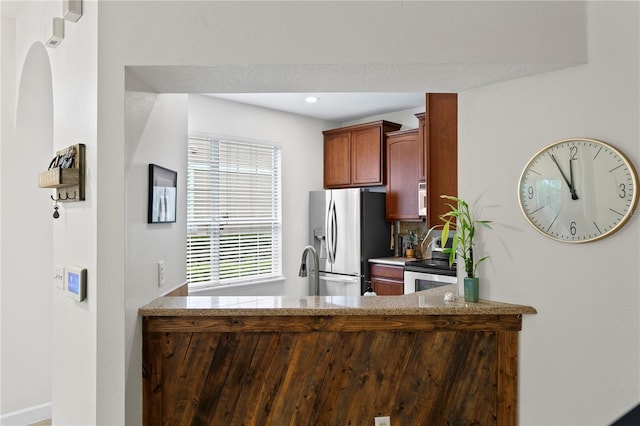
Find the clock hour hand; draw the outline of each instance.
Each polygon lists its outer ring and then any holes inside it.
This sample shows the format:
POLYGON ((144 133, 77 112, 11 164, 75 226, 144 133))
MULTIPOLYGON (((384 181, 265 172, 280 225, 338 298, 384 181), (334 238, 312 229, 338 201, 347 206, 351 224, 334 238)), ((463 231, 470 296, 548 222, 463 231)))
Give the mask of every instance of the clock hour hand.
MULTIPOLYGON (((563 178, 567 184, 573 200, 577 200, 578 198, 572 185, 572 184, 566 176, 562 170, 554 155, 552 153, 551 157, 554 162, 558 168, 563 178)), ((572 170, 571 167, 570 170, 572 170)))

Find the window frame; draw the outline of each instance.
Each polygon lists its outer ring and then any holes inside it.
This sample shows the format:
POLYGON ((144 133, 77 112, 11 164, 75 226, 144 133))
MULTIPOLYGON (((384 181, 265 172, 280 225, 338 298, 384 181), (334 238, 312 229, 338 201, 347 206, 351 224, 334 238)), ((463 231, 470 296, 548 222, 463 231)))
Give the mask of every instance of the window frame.
MULTIPOLYGON (((186 276, 190 290, 216 289, 260 284, 284 279, 282 272, 282 146, 268 141, 216 135, 190 134, 187 146, 187 243, 186 276), (220 157, 220 144, 235 146, 237 158, 233 164, 237 165, 249 157, 270 152, 272 165, 258 161, 254 167, 230 175, 239 177, 225 180, 220 157), (223 197, 232 211, 230 215, 256 210, 264 214, 258 224, 249 216, 235 217, 236 221, 224 221, 222 211, 223 197), (238 270, 235 277, 224 276, 221 272, 221 255, 230 255, 238 270), (208 163, 202 160, 194 161, 193 142, 208 145, 208 163), (207 276, 206 272, 195 278, 193 259, 199 257, 202 265, 207 265, 207 253, 210 278, 204 281, 201 276, 207 276), (235 244, 240 248, 235 250, 222 244, 220 236, 225 234, 224 225, 229 229, 226 234, 236 238, 235 244), (192 187, 197 179, 205 179, 209 179, 205 185, 201 183, 196 189, 203 192, 198 201, 192 187), (256 256, 252 256, 253 261, 245 260, 243 251, 246 246, 254 247, 256 256), (261 198, 262 202, 256 201, 255 197, 265 194, 264 187, 271 188, 270 199, 261 198), (269 259, 272 264, 268 272, 260 271, 263 259, 269 259), (204 240, 195 250, 193 241, 201 236, 204 240), (247 264, 252 264, 257 274, 245 275, 251 268, 247 264), (268 180, 265 173, 270 166, 272 170, 268 180), (249 149, 242 152, 241 146, 245 146, 249 149), (250 192, 247 185, 254 185, 250 192), (230 184, 231 189, 221 187, 230 184), (205 212, 208 203, 211 209, 205 212), (260 206, 271 211, 261 210, 260 206), (270 207, 264 207, 271 201, 270 207), (244 210, 237 206, 246 206, 244 210), (243 245, 243 238, 248 244, 243 245), (221 196, 224 192, 228 197, 221 196), (193 228, 200 228, 199 232, 193 228)), ((259 158, 268 162, 267 156, 259 158)))

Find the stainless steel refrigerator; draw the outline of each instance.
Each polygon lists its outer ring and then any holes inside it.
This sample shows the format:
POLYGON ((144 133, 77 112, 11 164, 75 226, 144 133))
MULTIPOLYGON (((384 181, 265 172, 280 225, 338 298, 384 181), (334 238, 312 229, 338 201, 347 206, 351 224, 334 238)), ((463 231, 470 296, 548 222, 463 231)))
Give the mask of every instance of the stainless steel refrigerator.
MULTIPOLYGON (((319 258, 320 295, 363 295, 370 280, 368 259, 391 256, 390 241, 391 224, 385 220, 385 193, 359 189, 335 189, 337 190, 311 191, 309 195, 309 242, 317 251, 319 258)), ((310 275, 310 294, 313 294, 313 271, 310 275)))

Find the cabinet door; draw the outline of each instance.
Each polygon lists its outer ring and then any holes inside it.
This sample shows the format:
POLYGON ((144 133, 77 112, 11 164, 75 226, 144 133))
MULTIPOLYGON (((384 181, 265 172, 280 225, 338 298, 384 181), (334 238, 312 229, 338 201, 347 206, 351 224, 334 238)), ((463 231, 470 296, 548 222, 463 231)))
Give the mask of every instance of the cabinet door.
POLYGON ((378 296, 393 295, 404 295, 404 283, 402 282, 380 278, 371 278, 372 288, 378 296))
POLYGON ((341 187, 349 186, 351 183, 351 173, 350 169, 351 161, 351 155, 349 132, 344 132, 325 136, 324 143, 324 188, 341 187))
POLYGON ((381 128, 379 126, 360 130, 351 131, 351 178, 352 184, 356 186, 379 185, 383 185, 383 156, 381 128))
POLYGON ((403 267, 372 263, 370 267, 371 285, 373 289, 379 296, 388 295, 400 295, 404 294, 404 282, 403 278, 404 274, 404 269, 403 267))
POLYGON ((433 94, 429 93, 426 97, 427 120, 426 127, 426 146, 427 150, 425 154, 428 162, 427 167, 427 227, 429 228, 437 224, 441 224, 440 215, 449 210, 448 201, 441 198, 440 195, 446 195, 457 196, 457 93, 439 93, 433 94))
POLYGON ((418 185, 420 178, 421 152, 418 139, 419 131, 417 129, 410 131, 388 133, 386 140, 387 173, 386 216, 387 220, 420 220, 418 213, 418 185))

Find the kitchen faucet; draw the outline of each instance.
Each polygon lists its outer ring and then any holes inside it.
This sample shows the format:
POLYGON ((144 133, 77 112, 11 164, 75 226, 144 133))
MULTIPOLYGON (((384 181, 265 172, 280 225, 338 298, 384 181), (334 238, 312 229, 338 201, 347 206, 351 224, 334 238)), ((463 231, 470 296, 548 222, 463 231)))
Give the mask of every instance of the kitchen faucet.
POLYGON ((317 252, 313 246, 306 246, 303 251, 302 256, 301 264, 298 275, 300 277, 307 277, 307 267, 306 263, 307 253, 311 252, 313 259, 314 268, 315 272, 314 279, 314 288, 315 296, 319 296, 319 260, 317 252))

